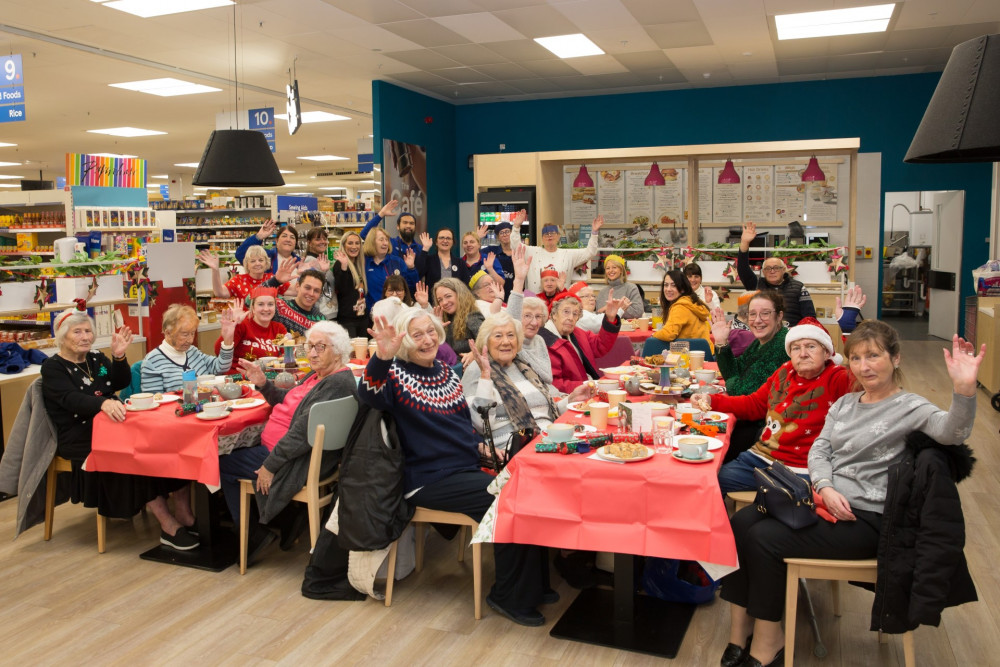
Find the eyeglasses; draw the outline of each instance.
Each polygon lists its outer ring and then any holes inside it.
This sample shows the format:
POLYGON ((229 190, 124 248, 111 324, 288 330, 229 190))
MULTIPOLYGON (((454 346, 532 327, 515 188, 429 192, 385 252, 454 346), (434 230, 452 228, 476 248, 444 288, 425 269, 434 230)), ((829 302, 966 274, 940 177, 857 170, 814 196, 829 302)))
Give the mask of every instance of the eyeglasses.
POLYGON ((772 310, 766 310, 768 311, 752 312, 748 313, 748 320, 760 319, 761 320, 768 320, 774 315, 776 311, 772 310))
POLYGON ((405 290, 401 288, 385 288, 385 295, 396 294, 405 294, 405 290))
POLYGON ((761 269, 766 272, 775 272, 784 270, 785 267, 782 265, 774 265, 770 266, 765 266, 761 269))
POLYGON ((319 354, 323 354, 327 349, 330 346, 326 344, 315 344, 308 343, 304 344, 305 353, 308 353, 314 350, 319 354))
POLYGON ((808 352, 810 353, 819 351, 821 347, 818 343, 812 342, 807 342, 803 343, 793 343, 788 350, 792 353, 803 353, 808 352))

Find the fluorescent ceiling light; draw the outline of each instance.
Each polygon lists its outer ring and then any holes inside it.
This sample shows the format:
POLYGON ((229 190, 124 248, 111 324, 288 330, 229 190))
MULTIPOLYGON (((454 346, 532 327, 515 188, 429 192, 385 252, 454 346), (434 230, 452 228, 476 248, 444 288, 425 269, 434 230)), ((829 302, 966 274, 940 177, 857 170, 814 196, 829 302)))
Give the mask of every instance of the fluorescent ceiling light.
POLYGON ((129 127, 119 127, 115 128, 110 128, 94 130, 89 130, 86 132, 123 137, 134 137, 158 135, 164 135, 166 132, 129 127))
POLYGON ((347 187, 320 187, 317 189, 321 190, 328 191, 340 190, 347 191, 347 187))
POLYGON ((356 192, 361 193, 374 193, 378 191, 373 189, 372 189, 370 190, 359 190, 356 192))
POLYGON ((828 36, 881 32, 886 30, 896 4, 879 5, 822 11, 780 15, 774 17, 779 40, 795 39, 828 36))
POLYGON ((112 8, 144 18, 194 11, 216 7, 229 6, 236 3, 231 0, 115 0, 103 4, 103 6, 112 8))
POLYGON ((603 55, 604 51, 582 33, 538 38, 533 39, 560 58, 570 58, 594 55, 603 55))
POLYGON ((108 86, 165 97, 214 92, 221 92, 222 89, 172 78, 161 78, 155 79, 110 84, 108 86))
POLYGON ((10 175, 0 175, 0 180, 17 180, 26 178, 24 176, 10 175))
POLYGON ((175 163, 174 166, 180 167, 193 168, 197 168, 199 165, 199 163, 175 163))
POLYGON ((291 170, 285 170, 279 169, 279 173, 284 174, 294 174, 295 172, 291 170))
POLYGON ((4 184, 0 184, 0 188, 20 188, 20 184, 12 184, 2 183, 4 184))
POLYGON ((285 183, 285 187, 306 187, 306 184, 292 183, 285 183))
POLYGON ((130 155, 110 153, 92 153, 88 155, 100 157, 116 158, 123 159, 136 158, 136 155, 130 155))
POLYGON ((314 194, 310 192, 298 192, 296 193, 288 193, 290 197, 291 196, 311 196, 314 194))
POLYGON ((168 175, 152 175, 147 178, 156 179, 162 179, 164 180, 169 178, 168 175))
POLYGON ((349 158, 332 155, 316 155, 314 156, 298 156, 297 159, 316 161, 329 161, 342 160, 346 160, 349 158))
POLYGON ((19 145, 15 143, 0 142, 0 147, 13 147, 19 145))
MULTIPOLYGON (((313 123, 346 120, 350 119, 349 117, 322 111, 307 111, 300 114, 301 123, 313 123)), ((287 114, 274 114, 276 119, 287 120, 287 114)))
POLYGON ((246 190, 243 192, 250 193, 261 194, 268 193, 272 193, 275 191, 268 189, 249 189, 251 190, 246 190))
POLYGON ((21 166, 21 162, 0 162, 0 167, 19 166, 21 166))

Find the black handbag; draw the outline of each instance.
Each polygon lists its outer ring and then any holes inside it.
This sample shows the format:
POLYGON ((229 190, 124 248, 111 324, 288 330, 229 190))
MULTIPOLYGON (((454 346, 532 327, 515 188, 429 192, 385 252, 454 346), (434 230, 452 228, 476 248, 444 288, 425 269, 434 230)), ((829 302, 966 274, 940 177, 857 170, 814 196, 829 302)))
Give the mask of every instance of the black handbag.
POLYGON ((794 530, 814 525, 818 519, 813 498, 811 485, 779 461, 774 461, 767 469, 754 469, 754 474, 758 484, 758 490, 755 500, 755 504, 759 512, 777 519, 794 530))

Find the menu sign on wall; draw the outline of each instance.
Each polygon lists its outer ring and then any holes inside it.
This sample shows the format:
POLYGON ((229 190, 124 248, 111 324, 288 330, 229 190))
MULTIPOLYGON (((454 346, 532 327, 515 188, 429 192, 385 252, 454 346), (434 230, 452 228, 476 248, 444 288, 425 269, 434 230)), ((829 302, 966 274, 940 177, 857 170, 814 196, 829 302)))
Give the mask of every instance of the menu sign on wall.
POLYGON ((713 204, 714 214, 713 221, 717 223, 724 223, 737 224, 742 222, 742 185, 744 181, 742 173, 743 167, 735 167, 736 171, 740 176, 740 183, 730 184, 718 184, 718 178, 722 168, 713 168, 710 184, 711 182, 713 189, 713 204))
POLYGON ((713 177, 715 173, 713 169, 709 167, 703 167, 698 169, 698 176, 699 180, 698 187, 699 191, 698 216, 698 224, 709 223, 713 221, 713 177))
POLYGON ((769 165, 763 166, 748 166, 743 169, 742 189, 743 207, 743 222, 768 222, 772 221, 773 195, 774 191, 773 182, 773 167, 769 165))
POLYGON ((837 172, 836 165, 826 164, 819 165, 826 176, 826 180, 806 183, 806 219, 810 225, 822 222, 831 222, 837 220, 838 191, 837 190, 837 172))
POLYGON ((660 168, 665 181, 664 185, 654 187, 654 222, 662 228, 684 223, 684 170, 669 168, 660 168))
POLYGON ((16 122, 26 120, 26 114, 24 90, 24 80, 21 55, 15 54, 6 56, 0 56, 0 122, 16 122))
MULTIPOLYGON (((597 206, 597 214, 603 216, 606 224, 612 225, 625 223, 625 173, 621 170, 602 170, 597 172, 598 176, 596 183, 599 190, 599 196, 597 206)), ((592 222, 593 216, 588 220, 580 222, 592 222)))
POLYGON ((653 210, 653 192, 655 188, 644 184, 648 173, 637 170, 630 170, 625 172, 626 178, 626 197, 627 223, 631 225, 634 231, 648 229, 653 210))
POLYGON ((801 180, 801 176, 804 166, 796 165, 776 165, 775 172, 774 221, 784 223, 801 220, 805 205, 805 184, 801 180))

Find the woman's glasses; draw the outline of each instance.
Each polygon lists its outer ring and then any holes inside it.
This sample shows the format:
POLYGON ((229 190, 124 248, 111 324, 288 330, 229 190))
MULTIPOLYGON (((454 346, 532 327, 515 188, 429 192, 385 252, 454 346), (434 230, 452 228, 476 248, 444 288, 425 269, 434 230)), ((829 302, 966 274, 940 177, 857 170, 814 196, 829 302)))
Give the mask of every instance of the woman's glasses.
POLYGON ((323 354, 329 346, 326 344, 319 344, 305 343, 304 346, 304 350, 308 353, 314 350, 319 354, 323 354))

